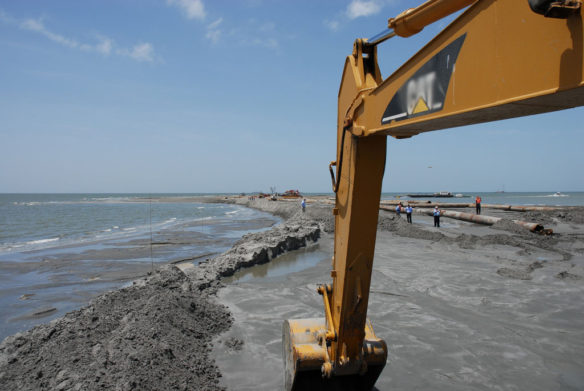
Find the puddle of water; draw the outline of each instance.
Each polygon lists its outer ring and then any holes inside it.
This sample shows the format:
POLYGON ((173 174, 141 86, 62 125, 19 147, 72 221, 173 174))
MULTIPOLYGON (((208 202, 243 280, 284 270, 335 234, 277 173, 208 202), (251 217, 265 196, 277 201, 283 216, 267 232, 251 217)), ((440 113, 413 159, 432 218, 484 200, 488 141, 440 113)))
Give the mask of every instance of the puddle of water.
POLYGON ((308 247, 289 252, 279 256, 270 262, 265 264, 255 266, 251 268, 242 270, 225 282, 230 283, 248 283, 258 279, 274 279, 283 277, 289 274, 313 267, 323 260, 330 258, 330 253, 323 250, 318 243, 308 247))

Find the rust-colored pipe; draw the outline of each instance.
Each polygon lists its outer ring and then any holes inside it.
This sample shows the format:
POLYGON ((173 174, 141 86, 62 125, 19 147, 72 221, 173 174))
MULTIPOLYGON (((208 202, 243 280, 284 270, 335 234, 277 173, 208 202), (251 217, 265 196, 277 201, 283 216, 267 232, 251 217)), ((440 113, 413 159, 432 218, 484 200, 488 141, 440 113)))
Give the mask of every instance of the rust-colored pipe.
POLYGON ((402 200, 396 200, 382 201, 381 204, 384 205, 393 205, 395 206, 401 202, 403 205, 408 204, 412 206, 426 206, 430 205, 434 206, 436 205, 440 207, 449 208, 474 208, 476 204, 472 203, 439 203, 427 201, 421 201, 409 200, 406 199, 402 200))
MULTIPOLYGON (((524 212, 529 211, 553 211, 563 209, 566 207, 546 206, 516 206, 510 205, 488 204, 481 204, 482 208, 486 208, 503 210, 514 211, 524 212)), ((470 204, 473 206, 474 208, 474 204, 470 204)))
MULTIPOLYGON (((423 201, 404 199, 399 200, 385 200, 381 201, 381 205, 391 205, 395 206, 401 202, 403 204, 409 204, 412 206, 425 206, 429 205, 436 206, 440 208, 475 208, 476 203, 452 203, 448 202, 444 203, 427 201, 423 201)), ((564 210, 570 208, 563 206, 517 206, 501 204, 486 204, 482 203, 480 207, 485 208, 509 211, 525 212, 530 211, 549 211, 564 210)))
MULTIPOLYGON (((455 211, 441 210, 441 216, 485 225, 493 225, 503 218, 475 214, 455 211)), ((553 231, 550 229, 544 229, 543 225, 536 223, 527 222, 519 220, 511 220, 515 223, 533 232, 542 232, 550 235, 553 231)), ((412 210, 417 213, 432 216, 433 214, 433 209, 429 208, 424 208, 416 207, 412 210)), ((393 208, 381 206, 380 209, 391 212, 394 212, 393 208)))
MULTIPOLYGON (((441 216, 446 217, 452 218, 464 221, 477 223, 487 225, 493 225, 503 219, 502 218, 482 215, 478 215, 470 213, 451 211, 441 211, 441 216)), ((519 220, 511 220, 515 223, 523 227, 528 229, 532 232, 539 232, 544 230, 543 225, 535 223, 527 222, 519 220)), ((433 215, 433 209, 427 208, 415 208, 414 211, 424 214, 429 215, 433 215)))
POLYGON ((388 27, 394 31, 398 35, 402 37, 408 37, 421 31, 426 26, 437 21, 474 3, 477 0, 430 0, 415 8, 406 10, 394 18, 388 19, 388 27))
POLYGON ((553 211, 561 209, 566 209, 562 207, 544 206, 511 206, 509 210, 514 211, 519 211, 523 212, 528 211, 553 211))

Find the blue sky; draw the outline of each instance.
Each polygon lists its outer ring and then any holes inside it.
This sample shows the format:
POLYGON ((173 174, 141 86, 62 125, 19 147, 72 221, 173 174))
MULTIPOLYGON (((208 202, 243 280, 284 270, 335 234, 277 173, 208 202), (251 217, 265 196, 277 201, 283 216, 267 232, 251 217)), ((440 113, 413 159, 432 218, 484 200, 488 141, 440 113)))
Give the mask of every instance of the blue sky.
MULTIPOLYGON (((100 0, 0 1, 0 192, 232 192, 295 188, 312 192, 331 191, 327 164, 335 158, 336 97, 344 61, 356 37, 369 37, 383 30, 388 18, 419 2, 400 0, 377 1, 195 0, 100 0)), ((584 191, 582 108, 555 113, 428 133, 406 140, 388 139, 388 161, 383 191, 393 192, 430 191, 584 191)), ((411 39, 395 38, 379 47, 379 63, 385 78, 448 23, 442 20, 411 39)))

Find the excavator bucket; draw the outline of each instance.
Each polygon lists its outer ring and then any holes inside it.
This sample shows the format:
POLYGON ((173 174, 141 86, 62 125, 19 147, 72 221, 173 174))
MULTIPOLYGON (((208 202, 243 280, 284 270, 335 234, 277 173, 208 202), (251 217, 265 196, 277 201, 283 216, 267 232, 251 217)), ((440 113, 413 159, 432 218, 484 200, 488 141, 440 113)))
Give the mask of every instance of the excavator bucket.
POLYGON ((329 362, 326 343, 320 344, 318 336, 327 326, 324 318, 308 319, 286 320, 283 325, 283 352, 285 368, 285 387, 286 391, 308 390, 338 390, 342 391, 355 390, 371 390, 384 367, 387 359, 387 347, 385 342, 375 336, 369 321, 367 321, 365 328, 365 337, 363 345, 363 360, 365 364, 361 373, 346 375, 335 375, 333 363, 332 375, 328 377, 323 375, 323 364, 329 362))

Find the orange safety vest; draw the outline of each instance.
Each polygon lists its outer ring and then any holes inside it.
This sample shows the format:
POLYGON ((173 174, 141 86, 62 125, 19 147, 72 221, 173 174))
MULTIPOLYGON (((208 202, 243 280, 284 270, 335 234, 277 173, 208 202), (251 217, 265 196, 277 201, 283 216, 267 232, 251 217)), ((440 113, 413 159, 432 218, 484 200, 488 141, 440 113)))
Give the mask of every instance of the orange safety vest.
POLYGON ((476 201, 475 199, 476 203, 481 203, 481 198, 480 197, 476 197, 476 201))

